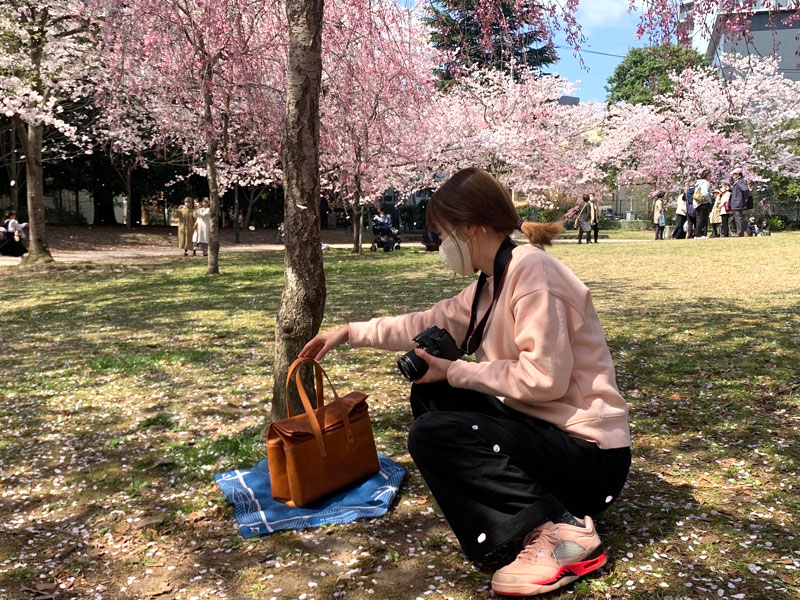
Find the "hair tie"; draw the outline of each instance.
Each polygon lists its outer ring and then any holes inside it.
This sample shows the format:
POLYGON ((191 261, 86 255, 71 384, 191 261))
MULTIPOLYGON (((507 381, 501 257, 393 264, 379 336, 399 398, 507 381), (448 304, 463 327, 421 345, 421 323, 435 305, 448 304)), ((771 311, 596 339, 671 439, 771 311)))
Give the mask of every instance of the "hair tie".
POLYGON ((520 218, 515 227, 516 230, 522 231, 522 226, 524 222, 524 220, 520 218))

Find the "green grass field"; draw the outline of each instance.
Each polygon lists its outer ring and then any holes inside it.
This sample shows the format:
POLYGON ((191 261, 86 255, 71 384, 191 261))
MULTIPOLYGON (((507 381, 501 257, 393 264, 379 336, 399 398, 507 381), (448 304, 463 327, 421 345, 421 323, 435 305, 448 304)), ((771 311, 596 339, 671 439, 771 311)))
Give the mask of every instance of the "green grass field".
MULTIPOLYGON (((110 265, 57 266, 29 273, 13 267, 0 272, 4 288, 0 458, 0 598, 71 597, 104 598, 354 599, 487 598, 490 575, 467 563, 404 447, 410 419, 405 381, 397 374, 392 353, 341 348, 326 357, 328 372, 341 389, 369 392, 378 447, 410 470, 393 510, 385 518, 242 541, 212 474, 254 464, 263 454, 260 429, 268 413, 275 320, 282 282, 282 253, 223 257, 221 278, 207 279, 199 262, 168 260, 110 265)), ((597 523, 609 550, 610 563, 598 574, 549 597, 603 599, 732 598, 790 600, 800 597, 800 482, 798 478, 800 405, 800 233, 765 238, 670 241, 655 243, 560 244, 549 250, 573 269, 591 288, 617 366, 619 386, 631 405, 634 459, 628 487, 597 523)), ((328 300, 324 327, 423 308, 459 291, 468 281, 452 278, 435 253, 408 250, 355 256, 345 251, 325 252, 328 300)))

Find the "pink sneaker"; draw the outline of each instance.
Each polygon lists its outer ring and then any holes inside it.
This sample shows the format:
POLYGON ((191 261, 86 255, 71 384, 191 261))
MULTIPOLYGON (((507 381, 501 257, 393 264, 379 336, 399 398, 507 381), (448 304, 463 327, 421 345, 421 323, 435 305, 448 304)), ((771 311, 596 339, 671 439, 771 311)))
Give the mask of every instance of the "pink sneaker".
POLYGON ((524 596, 546 593, 575 581, 580 577, 601 567, 607 563, 607 557, 591 517, 586 516, 583 527, 548 522, 536 528, 525 538, 525 547, 513 562, 497 571, 492 578, 492 587, 495 593, 512 596, 524 596))

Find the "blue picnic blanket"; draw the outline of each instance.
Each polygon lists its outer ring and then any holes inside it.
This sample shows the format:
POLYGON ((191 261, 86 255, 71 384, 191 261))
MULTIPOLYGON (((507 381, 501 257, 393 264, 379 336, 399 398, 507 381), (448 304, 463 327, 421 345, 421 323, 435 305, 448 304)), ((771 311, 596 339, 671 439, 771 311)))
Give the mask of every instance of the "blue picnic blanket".
POLYGON ((237 470, 215 475, 215 480, 228 500, 234 507, 234 515, 243 537, 248 538, 285 529, 301 529, 331 524, 345 524, 362 517, 378 517, 386 513, 405 475, 405 469, 386 457, 379 455, 380 471, 370 478, 304 508, 288 506, 272 498, 267 458, 263 459, 250 469, 237 470))

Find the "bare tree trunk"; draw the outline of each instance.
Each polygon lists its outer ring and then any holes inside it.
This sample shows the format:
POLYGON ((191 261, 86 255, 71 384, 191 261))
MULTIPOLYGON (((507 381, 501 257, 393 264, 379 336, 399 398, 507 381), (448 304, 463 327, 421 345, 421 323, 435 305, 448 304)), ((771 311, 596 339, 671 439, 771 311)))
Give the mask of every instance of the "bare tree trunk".
POLYGON ((133 164, 127 164, 125 168, 125 180, 126 206, 125 219, 129 230, 133 230, 132 205, 132 186, 131 182, 132 178, 133 164))
POLYGON ((361 253, 362 237, 362 215, 363 209, 360 204, 360 199, 357 193, 353 200, 352 218, 353 220, 352 227, 353 225, 353 244, 352 253, 361 253))
POLYGON ((26 162, 26 190, 28 210, 29 246, 29 253, 24 260, 25 264, 33 264, 37 262, 54 262, 46 242, 45 213, 43 194, 42 149, 43 125, 27 124, 27 133, 21 119, 15 115, 14 120, 18 136, 22 144, 26 162))
POLYGON ((9 128, 9 140, 10 144, 9 165, 9 169, 10 179, 14 181, 10 188, 11 210, 16 213, 19 209, 19 188, 18 171, 16 149, 17 149, 16 140, 16 135, 14 129, 14 123, 12 122, 9 128))
POLYGON ((216 155, 218 144, 211 131, 212 123, 211 107, 212 101, 210 90, 211 65, 209 65, 204 76, 204 119, 206 127, 206 152, 207 178, 209 190, 210 211, 209 249, 207 275, 219 275, 219 224, 220 202, 216 161, 216 155))
POLYGON ((248 206, 245 215, 243 226, 246 230, 249 226, 253 207, 255 200, 260 194, 260 187, 257 191, 252 189, 248 190, 247 197, 248 206))
MULTIPOLYGON (((320 186, 319 177, 319 99, 321 75, 321 31, 324 0, 286 0, 289 34, 288 66, 284 125, 282 135, 282 152, 284 193, 284 221, 286 237, 284 286, 276 326, 272 420, 286 416, 285 380, 288 367, 308 340, 318 332, 323 318, 326 290, 321 249, 319 211, 320 186)), ((294 395, 289 399, 299 411, 299 403, 294 395)))

